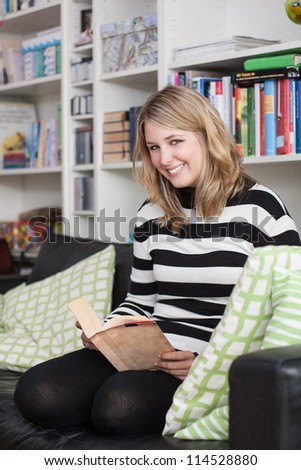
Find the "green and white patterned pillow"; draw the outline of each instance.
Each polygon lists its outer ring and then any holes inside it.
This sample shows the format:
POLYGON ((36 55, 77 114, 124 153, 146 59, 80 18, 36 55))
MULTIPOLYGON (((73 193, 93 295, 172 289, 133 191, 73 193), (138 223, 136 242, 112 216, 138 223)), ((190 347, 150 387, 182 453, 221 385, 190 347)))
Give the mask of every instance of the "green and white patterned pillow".
POLYGON ((236 357, 245 353, 260 349, 268 324, 272 317, 273 306, 271 297, 272 275, 276 265, 287 272, 293 269, 301 269, 301 247, 268 246, 267 247, 255 249, 247 261, 241 276, 231 295, 223 317, 221 321, 215 330, 205 351, 196 359, 188 375, 175 393, 172 404, 167 414, 163 435, 172 434, 181 439, 187 439, 228 440, 228 372, 231 364, 236 357))
POLYGON ((49 359, 72 351, 81 348, 82 344, 79 331, 75 326, 75 318, 66 305, 71 301, 79 297, 84 297, 103 318, 110 312, 115 264, 115 251, 113 245, 109 245, 107 248, 81 261, 67 269, 43 280, 29 285, 22 284, 3 295, 0 301, 0 367, 22 372, 32 366, 49 359))
POLYGON ((275 270, 273 275, 272 294, 273 315, 267 327, 262 345, 262 349, 284 346, 294 344, 299 344, 301 341, 301 271, 291 271, 275 270))

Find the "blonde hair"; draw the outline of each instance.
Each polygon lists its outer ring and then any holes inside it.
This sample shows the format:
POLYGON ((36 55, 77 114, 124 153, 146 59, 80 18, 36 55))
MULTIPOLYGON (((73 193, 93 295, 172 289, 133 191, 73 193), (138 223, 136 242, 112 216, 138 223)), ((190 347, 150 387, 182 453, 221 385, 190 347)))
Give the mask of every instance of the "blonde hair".
POLYGON ((205 155, 204 163, 195 191, 195 207, 197 214, 206 219, 220 214, 224 208, 229 197, 242 192, 247 185, 249 187, 256 182, 241 168, 241 156, 237 149, 233 138, 227 130, 219 114, 206 97, 189 88, 181 86, 168 86, 148 97, 140 112, 137 124, 137 135, 133 158, 133 171, 135 179, 147 190, 151 202, 158 203, 162 208, 165 215, 159 222, 165 224, 170 223, 173 231, 177 233, 187 221, 184 215, 180 201, 177 194, 178 190, 172 185, 168 179, 164 178, 152 164, 148 148, 145 141, 144 126, 145 121, 150 120, 163 127, 171 129, 179 129, 192 132, 198 139, 205 155), (136 164, 142 159, 142 167, 136 164))

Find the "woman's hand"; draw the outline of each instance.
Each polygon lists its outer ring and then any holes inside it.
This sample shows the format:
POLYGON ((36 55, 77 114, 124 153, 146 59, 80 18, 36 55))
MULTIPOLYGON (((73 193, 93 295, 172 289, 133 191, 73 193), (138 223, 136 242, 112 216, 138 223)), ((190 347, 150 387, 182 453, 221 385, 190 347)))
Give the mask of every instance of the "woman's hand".
MULTIPOLYGON (((81 336, 82 342, 84 347, 88 349, 95 350, 97 351, 98 350, 94 344, 91 341, 85 334, 83 331, 82 331, 81 336)), ((82 329, 80 324, 77 320, 76 325, 76 327, 81 330, 83 330, 82 329)))
POLYGON ((160 370, 170 374, 183 381, 187 375, 194 360, 196 356, 192 352, 186 351, 174 351, 172 352, 166 352, 161 354, 155 364, 155 367, 160 370))

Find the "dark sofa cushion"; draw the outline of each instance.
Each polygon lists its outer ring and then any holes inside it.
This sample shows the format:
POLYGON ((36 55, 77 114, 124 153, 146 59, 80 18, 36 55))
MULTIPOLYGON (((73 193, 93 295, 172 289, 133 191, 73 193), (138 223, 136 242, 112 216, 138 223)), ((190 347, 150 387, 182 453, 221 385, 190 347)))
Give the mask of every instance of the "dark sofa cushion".
MULTIPOLYGON (((49 238, 42 245, 41 250, 33 269, 26 284, 30 284, 39 281, 64 270, 84 259, 107 247, 109 243, 83 238, 75 238, 64 235, 51 234, 49 238)), ((116 254, 114 282, 112 302, 112 309, 118 306, 124 299, 128 291, 133 257, 133 253, 132 244, 123 244, 113 243, 116 254)))

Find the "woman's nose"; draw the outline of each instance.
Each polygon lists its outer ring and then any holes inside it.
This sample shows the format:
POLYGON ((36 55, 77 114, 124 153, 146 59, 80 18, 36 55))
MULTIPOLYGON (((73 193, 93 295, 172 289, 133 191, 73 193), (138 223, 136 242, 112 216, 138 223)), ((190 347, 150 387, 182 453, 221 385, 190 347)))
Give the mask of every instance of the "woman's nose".
POLYGON ((168 166, 172 161, 172 153, 170 149, 162 149, 161 147, 160 158, 160 162, 162 166, 168 166))

